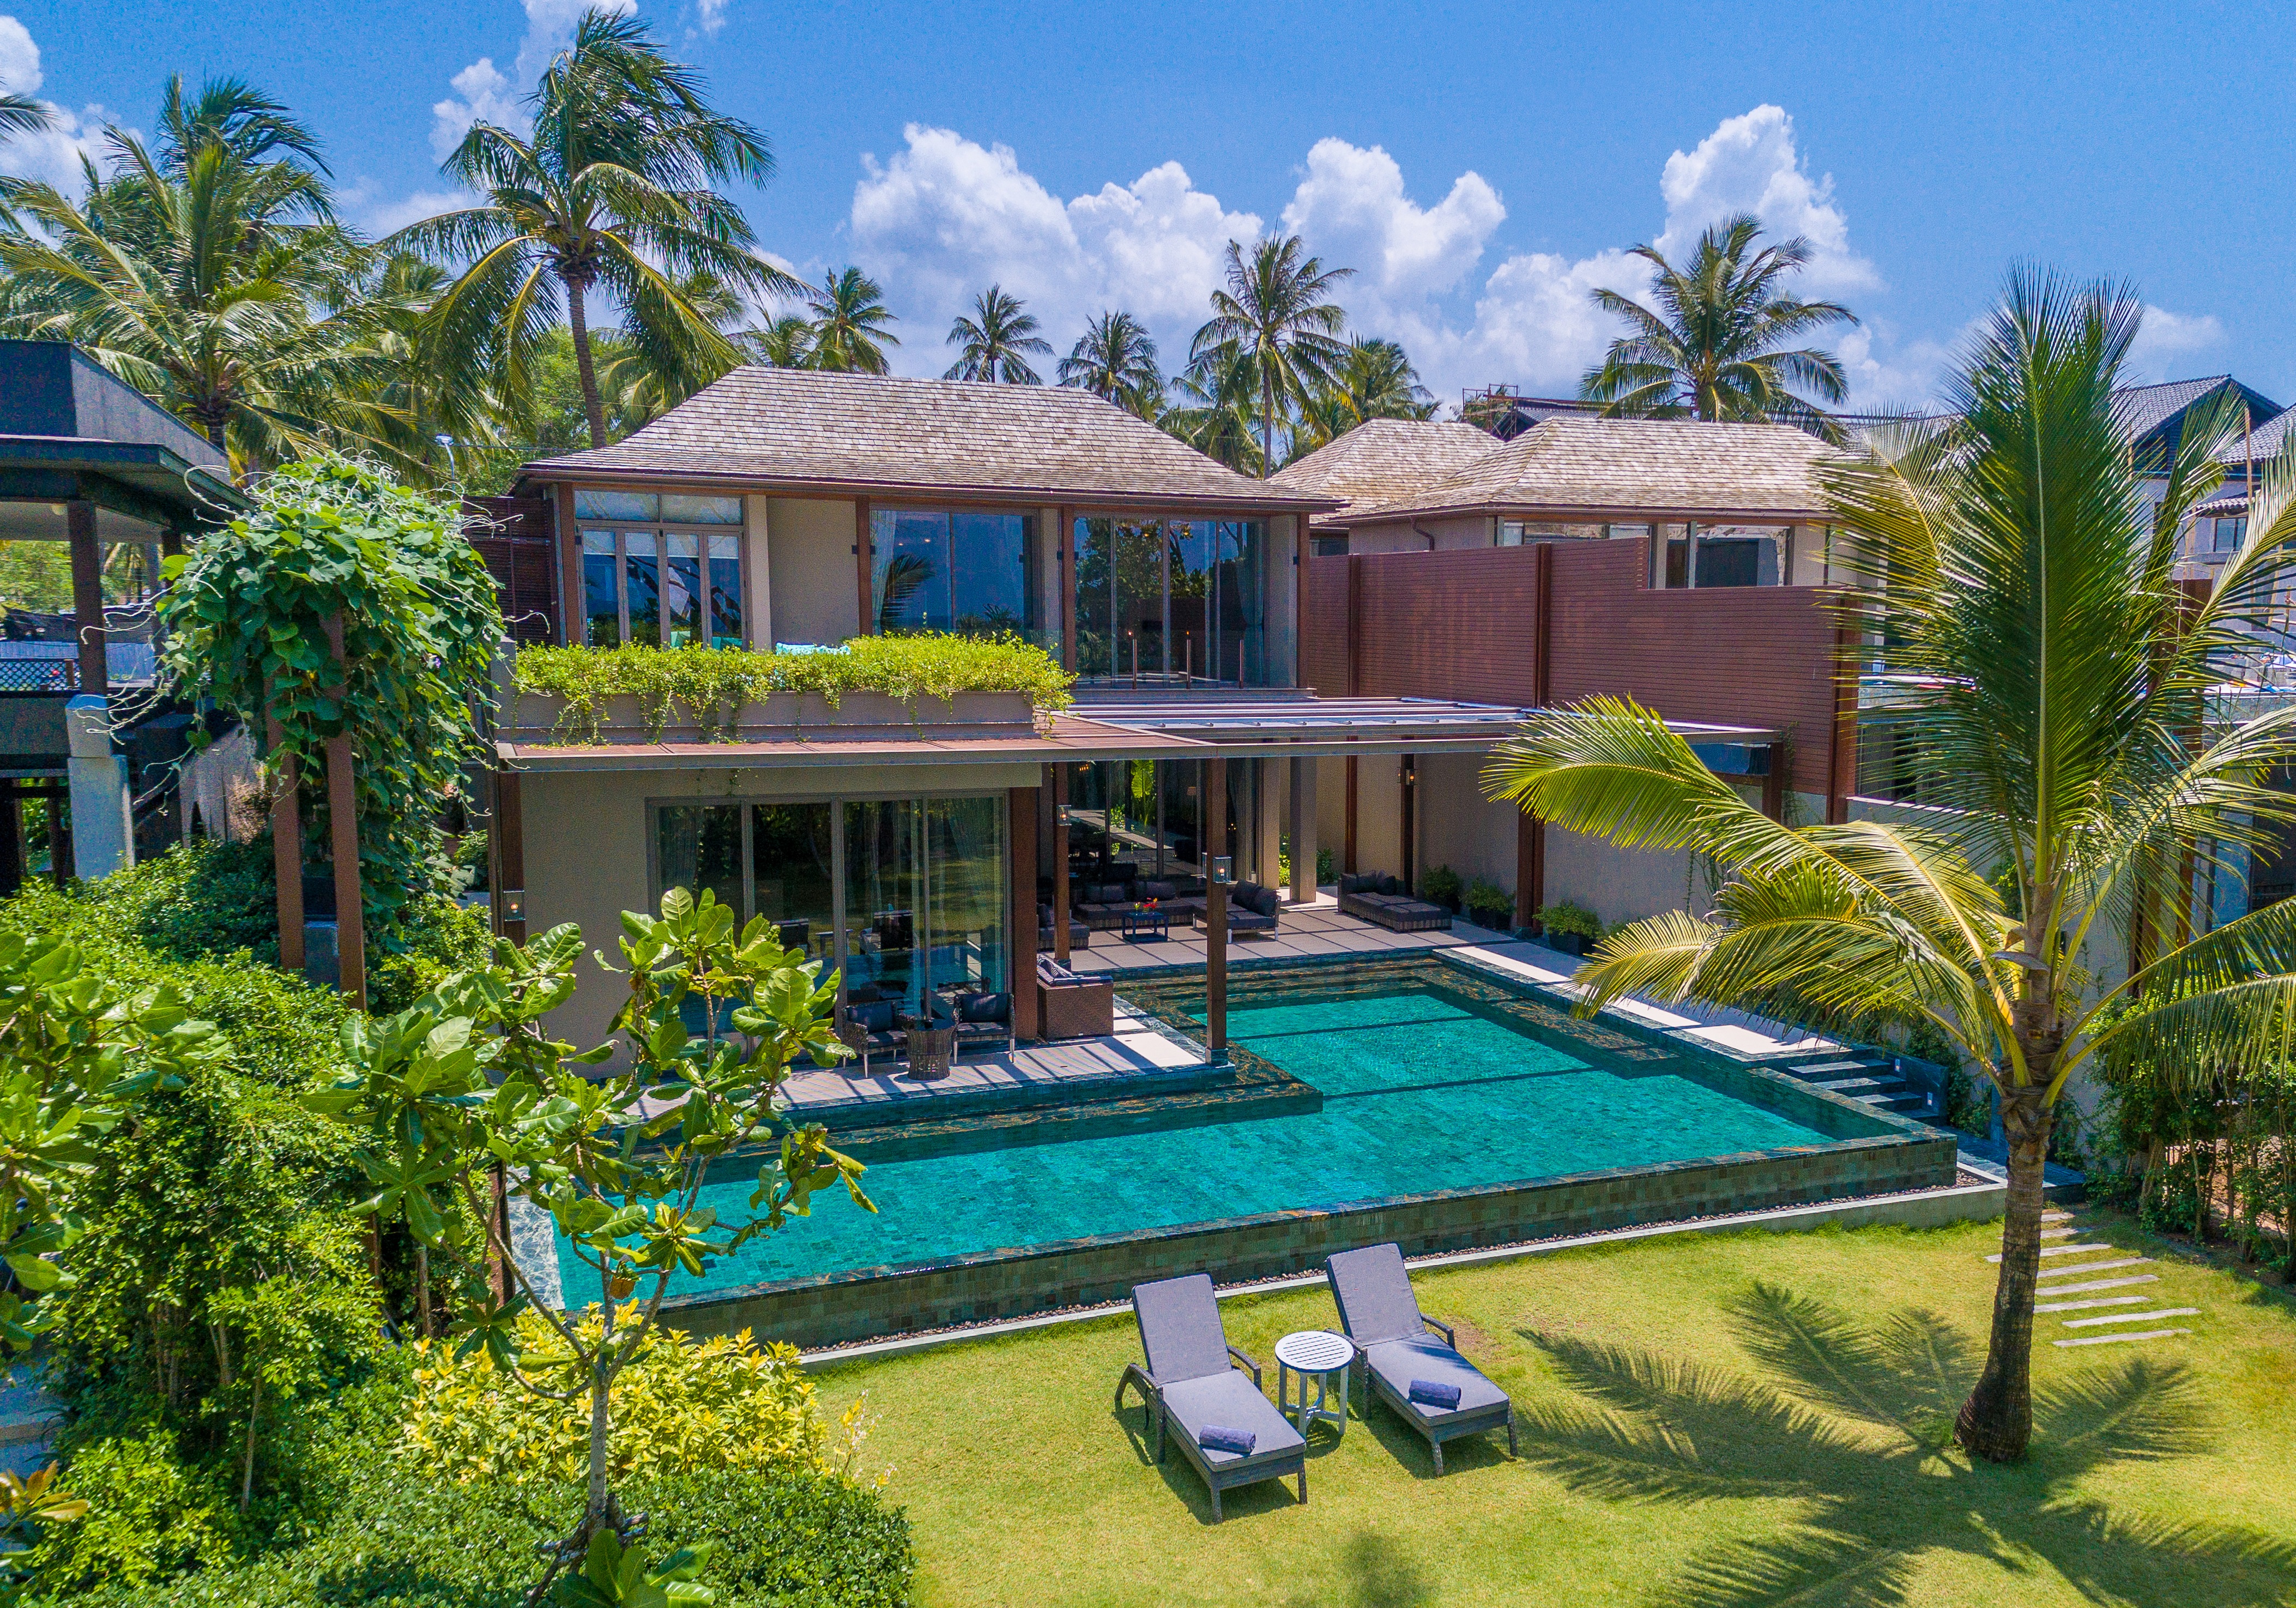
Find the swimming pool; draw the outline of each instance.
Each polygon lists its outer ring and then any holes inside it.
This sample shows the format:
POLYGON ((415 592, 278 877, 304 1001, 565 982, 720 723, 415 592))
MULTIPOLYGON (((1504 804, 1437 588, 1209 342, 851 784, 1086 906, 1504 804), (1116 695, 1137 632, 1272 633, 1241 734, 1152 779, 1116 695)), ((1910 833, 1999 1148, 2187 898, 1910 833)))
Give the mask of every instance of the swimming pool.
MULTIPOLYGON (((1833 1174, 1803 1169, 1787 1186, 1707 1177, 1721 1165, 1821 1160, 1923 1132, 1817 1095, 1774 1074, 1702 1065, 1678 1052, 1436 962, 1272 969, 1232 976, 1229 1026, 1239 1060, 1261 1059, 1320 1094, 1319 1109, 1205 1124, 1200 1106, 1184 1123, 1150 1120, 1091 1136, 966 1146, 872 1163, 865 1183, 881 1209, 873 1218, 836 1200, 714 1265, 679 1303, 688 1308, 795 1285, 850 1284, 906 1270, 1034 1262, 996 1300, 1010 1307, 1033 1276, 1054 1305, 1076 1282, 1048 1271, 1047 1254, 1062 1247, 1127 1248, 1100 1259, 1119 1278, 1150 1240, 1196 1239, 1196 1255, 1235 1270, 1217 1233, 1250 1222, 1292 1262, 1308 1266, 1319 1238, 1301 1224, 1332 1224, 1435 1198, 1453 1227, 1430 1232, 1456 1243, 1493 1243, 1545 1220, 1529 1202, 1560 1181, 1576 1180, 1608 1204, 1570 1206, 1636 1220, 1688 1214, 1714 1194, 1812 1199, 1848 1192, 1833 1174)), ((1201 1005, 1186 980, 1129 987, 1127 997, 1186 1029, 1201 1005)), ((734 1177, 705 1192, 703 1204, 741 1211, 754 1180, 734 1177)), ((1243 1259, 1265 1266, 1267 1246, 1243 1259)))

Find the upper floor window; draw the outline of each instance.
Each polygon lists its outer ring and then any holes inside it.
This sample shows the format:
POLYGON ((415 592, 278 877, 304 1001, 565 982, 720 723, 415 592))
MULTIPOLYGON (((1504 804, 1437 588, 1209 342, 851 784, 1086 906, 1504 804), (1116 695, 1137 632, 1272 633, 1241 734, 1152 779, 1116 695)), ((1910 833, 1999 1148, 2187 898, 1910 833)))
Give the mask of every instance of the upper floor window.
POLYGON ((1087 680, 1125 680, 1136 685, 1142 677, 1244 685, 1275 685, 1266 628, 1267 542, 1262 521, 1079 519, 1074 524, 1076 670, 1087 680))
POLYGON ((1654 543, 1654 581, 1666 589, 1765 587, 1788 584, 1794 570, 1794 528, 1692 523, 1662 526, 1663 539, 1654 543))
POLYGON ((638 641, 673 648, 699 643, 718 647, 740 647, 744 637, 741 531, 742 510, 740 497, 579 489, 575 497, 582 556, 586 643, 602 647, 638 641))
POLYGON ((873 630, 880 634, 918 629, 973 635, 1012 633, 1044 645, 1039 600, 1037 519, 1025 513, 890 508, 873 508, 871 513, 873 630))
POLYGON ((2247 518, 2243 516, 2214 519, 2212 533, 2212 551, 2220 554, 2236 552, 2245 541, 2247 529, 2247 518))
POLYGON ((1349 554, 1349 537, 1344 534, 1335 535, 1316 535, 1312 537, 1312 557, 1345 556, 1349 554))

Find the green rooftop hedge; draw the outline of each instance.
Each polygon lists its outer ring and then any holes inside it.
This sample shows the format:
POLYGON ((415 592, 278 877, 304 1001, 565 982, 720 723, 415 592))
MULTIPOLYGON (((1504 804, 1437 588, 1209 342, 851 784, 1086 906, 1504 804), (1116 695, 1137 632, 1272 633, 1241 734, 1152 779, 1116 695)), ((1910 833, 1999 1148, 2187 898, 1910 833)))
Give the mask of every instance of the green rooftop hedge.
POLYGON ((921 635, 857 637, 834 649, 801 653, 767 653, 695 646, 674 649, 632 644, 616 647, 521 648, 513 662, 516 691, 562 697, 566 706, 557 726, 559 735, 595 741, 603 720, 604 701, 620 695, 638 698, 650 732, 658 734, 681 709, 708 734, 728 740, 740 706, 777 692, 821 693, 834 706, 844 692, 884 693, 912 705, 922 698, 947 699, 963 693, 1025 693, 1037 710, 1059 710, 1070 704, 1071 678, 1051 654, 1018 638, 921 635))

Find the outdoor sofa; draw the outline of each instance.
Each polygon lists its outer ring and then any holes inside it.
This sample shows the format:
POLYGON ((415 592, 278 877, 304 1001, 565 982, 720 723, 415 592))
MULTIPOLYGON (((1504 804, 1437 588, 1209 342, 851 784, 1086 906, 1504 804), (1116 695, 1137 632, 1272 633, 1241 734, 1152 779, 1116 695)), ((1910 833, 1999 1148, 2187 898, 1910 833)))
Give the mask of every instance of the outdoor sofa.
POLYGON ((1086 977, 1062 965, 1048 954, 1038 956, 1036 982, 1038 990, 1040 1033, 1048 1040, 1111 1036, 1113 1032, 1113 981, 1106 977, 1086 977))
MULTIPOLYGON (((1246 881, 1229 886, 1226 902, 1227 930, 1234 935, 1274 933, 1279 925, 1282 897, 1277 890, 1246 881)), ((1205 916, 1209 901, 1201 898, 1185 901, 1193 907, 1190 918, 1197 926, 1207 926, 1205 916)))
POLYGON ((1395 931, 1448 931, 1453 921, 1450 913, 1436 904, 1409 897, 1397 878, 1382 873, 1341 875, 1338 884, 1338 907, 1341 912, 1395 931))
POLYGON ((1175 1438, 1209 1490, 1214 1522, 1222 1520, 1222 1490, 1296 1474, 1300 1502, 1307 1502, 1306 1440, 1264 1394, 1261 1369, 1251 1358, 1226 1341, 1211 1278, 1200 1273, 1136 1286, 1131 1294, 1146 1363, 1127 1365, 1116 1389, 1115 1407, 1120 1411, 1127 1387, 1135 1388, 1147 1408, 1153 1459, 1161 1464, 1167 1440, 1175 1438), (1203 1447, 1203 1431, 1215 1427, 1247 1433, 1254 1442, 1247 1453, 1203 1447), (1248 1384, 1231 1361, 1250 1371, 1248 1384))
POLYGON ((1443 1474, 1443 1444, 1447 1440, 1505 1427, 1510 1456, 1518 1448, 1511 1399, 1456 1350, 1455 1331, 1420 1312, 1398 1245, 1390 1243, 1334 1254, 1326 1259, 1327 1278, 1346 1333, 1358 1347, 1357 1365, 1366 1382, 1365 1411, 1374 1393, 1431 1445, 1435 1474, 1443 1474), (1456 1407, 1446 1408, 1411 1399, 1414 1381, 1456 1388, 1456 1407))

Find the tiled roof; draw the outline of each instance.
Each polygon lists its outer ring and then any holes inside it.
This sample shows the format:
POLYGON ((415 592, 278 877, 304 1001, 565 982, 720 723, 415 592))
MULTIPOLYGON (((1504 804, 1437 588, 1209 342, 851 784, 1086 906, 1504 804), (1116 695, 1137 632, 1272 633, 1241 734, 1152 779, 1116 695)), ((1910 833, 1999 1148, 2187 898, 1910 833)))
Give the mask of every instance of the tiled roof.
POLYGON ((617 445, 528 464, 539 478, 631 472, 855 488, 1178 499, 1242 508, 1320 506, 1324 500, 1240 475, 1128 413, 1079 390, 745 367, 737 369, 617 445))
MULTIPOLYGON (((1502 442, 1480 427, 1457 422, 1378 420, 1365 423, 1270 477, 1275 483, 1294 489, 1345 500, 1348 505, 1370 505, 1407 497, 1500 449, 1502 442)), ((1344 522, 1327 514, 1320 520, 1344 522)))
POLYGON ((2292 407, 2267 419, 2258 419, 2251 432, 2234 434, 2216 455, 2216 462, 2230 466, 2243 464, 2251 456, 2260 465, 2278 454, 2296 417, 2296 407, 2292 407))
POLYGON ((2191 380, 2123 388, 2113 392, 2112 406, 2116 420, 2132 438, 2141 439, 2195 402, 2229 382, 2230 375, 2218 375, 2191 380))
POLYGON ((1647 510, 1691 514, 1816 515, 1826 504, 1815 472, 1833 450, 1801 430, 1774 424, 1553 418, 1439 481, 1374 505, 1350 508, 1354 519, 1480 510, 1568 513, 1647 510))

